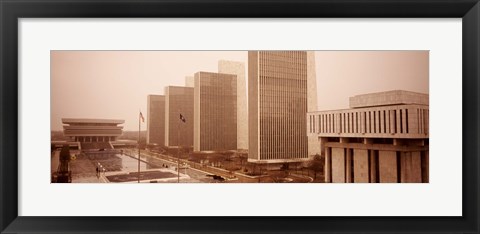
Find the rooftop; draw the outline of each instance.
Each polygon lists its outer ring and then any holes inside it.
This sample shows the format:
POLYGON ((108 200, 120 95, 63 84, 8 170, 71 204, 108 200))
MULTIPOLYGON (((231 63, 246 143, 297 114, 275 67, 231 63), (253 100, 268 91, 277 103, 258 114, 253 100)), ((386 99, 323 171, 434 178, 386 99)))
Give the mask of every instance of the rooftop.
POLYGON ((362 108, 367 107, 386 106, 393 105, 410 104, 425 105, 429 105, 429 95, 427 94, 421 93, 402 90, 393 90, 389 91, 373 93, 357 95, 349 98, 350 108, 362 108))
POLYGON ((122 124, 126 121, 122 120, 116 119, 98 119, 80 118, 62 118, 62 123, 65 124, 76 124, 80 123, 101 124, 122 124))

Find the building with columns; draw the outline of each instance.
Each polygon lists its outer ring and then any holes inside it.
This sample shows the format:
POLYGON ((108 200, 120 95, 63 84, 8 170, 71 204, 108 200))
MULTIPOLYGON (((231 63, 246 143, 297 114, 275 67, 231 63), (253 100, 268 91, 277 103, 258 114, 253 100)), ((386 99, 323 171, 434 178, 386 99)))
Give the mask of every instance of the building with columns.
POLYGON ((63 135, 71 139, 69 142, 76 142, 80 150, 103 149, 113 149, 112 143, 116 141, 118 137, 122 135, 123 131, 123 126, 118 126, 124 123, 124 120, 106 119, 63 118, 62 117, 63 129, 63 135))
POLYGON ((325 182, 344 183, 428 183, 429 179, 429 99, 428 94, 418 93, 400 90, 358 95, 350 98, 350 109, 312 112, 307 114, 307 135, 316 137, 321 150, 321 154, 325 156, 325 182))
POLYGON ((117 137, 121 136, 122 132, 123 126, 118 126, 119 124, 123 124, 125 120, 103 119, 90 119, 68 118, 62 118, 64 136, 69 137, 72 141, 79 142, 105 142, 116 141, 117 137))

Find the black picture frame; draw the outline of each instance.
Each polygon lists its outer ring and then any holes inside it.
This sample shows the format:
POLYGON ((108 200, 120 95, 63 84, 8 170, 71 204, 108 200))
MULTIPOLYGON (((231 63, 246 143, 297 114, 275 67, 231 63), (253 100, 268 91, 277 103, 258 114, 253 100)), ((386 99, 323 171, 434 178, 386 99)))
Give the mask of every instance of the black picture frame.
POLYGON ((1 47, 0 110, 1 114, 0 125, 0 189, 0 229, 1 233, 175 233, 280 233, 387 232, 391 233, 420 232, 479 233, 479 228, 479 134, 479 108, 480 6, 477 0, 365 0, 260 0, 256 1, 248 0, 145 0, 141 1, 129 0, 112 1, 72 0, 0 0, 1 23, 0 27, 1 47), (224 18, 228 17, 251 18, 329 17, 342 18, 364 17, 379 18, 462 18, 462 58, 463 62, 462 95, 463 101, 462 146, 463 184, 462 217, 257 217, 253 216, 249 217, 32 217, 18 216, 18 164, 17 160, 18 150, 18 22, 18 18, 61 18, 67 18, 174 17, 178 18, 203 17, 224 18))

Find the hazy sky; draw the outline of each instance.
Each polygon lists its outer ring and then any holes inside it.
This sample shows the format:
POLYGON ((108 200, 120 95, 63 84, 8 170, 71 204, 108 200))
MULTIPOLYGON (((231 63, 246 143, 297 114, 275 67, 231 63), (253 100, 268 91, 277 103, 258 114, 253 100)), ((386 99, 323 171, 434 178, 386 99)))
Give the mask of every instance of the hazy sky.
MULTIPOLYGON (((146 116, 147 94, 163 94, 165 85, 184 86, 185 77, 199 71, 217 72, 218 60, 222 59, 245 62, 248 71, 247 51, 51 51, 51 122, 52 130, 62 130, 61 118, 98 118, 125 119, 124 130, 138 130, 138 109, 146 116)), ((353 95, 399 89, 427 93, 429 89, 428 71, 429 63, 428 51, 316 51, 317 90, 319 110, 327 110, 348 108, 348 98, 353 95)), ((141 129, 147 129, 145 123, 141 129)))

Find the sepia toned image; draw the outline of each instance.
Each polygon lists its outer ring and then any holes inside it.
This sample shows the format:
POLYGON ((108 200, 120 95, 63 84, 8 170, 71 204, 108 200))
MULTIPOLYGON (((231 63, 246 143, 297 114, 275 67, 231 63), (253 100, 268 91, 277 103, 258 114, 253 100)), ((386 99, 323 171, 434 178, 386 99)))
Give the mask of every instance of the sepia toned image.
POLYGON ((429 183, 429 51, 279 51, 51 51, 51 183, 429 183))

